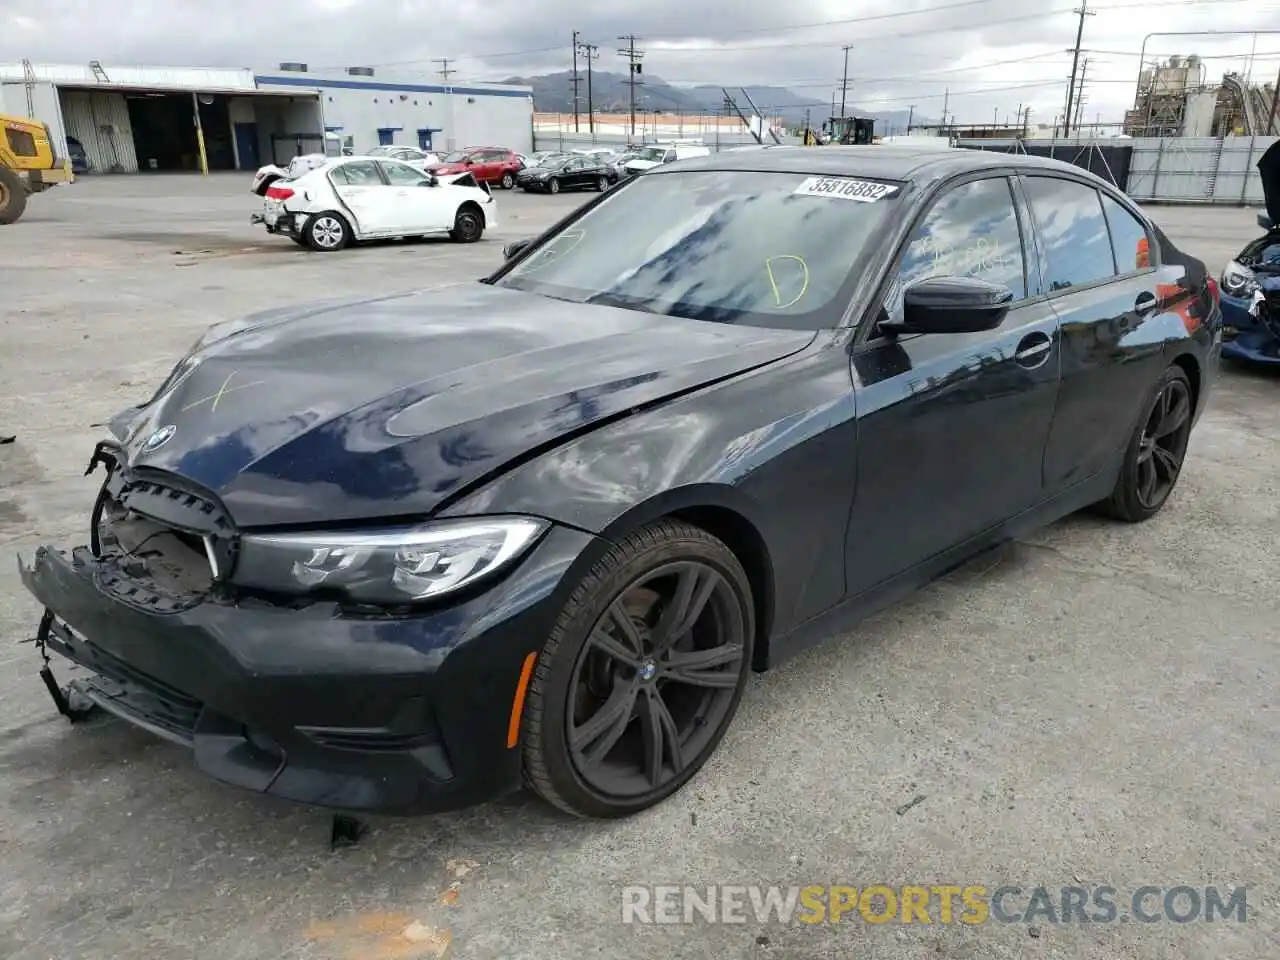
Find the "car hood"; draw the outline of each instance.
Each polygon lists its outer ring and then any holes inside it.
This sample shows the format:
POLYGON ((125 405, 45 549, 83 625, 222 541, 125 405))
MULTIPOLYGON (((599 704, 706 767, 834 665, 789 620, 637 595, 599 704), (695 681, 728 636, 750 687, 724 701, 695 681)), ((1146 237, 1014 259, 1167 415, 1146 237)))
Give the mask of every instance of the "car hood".
POLYGON ((425 515, 520 458, 532 456, 597 424, 671 396, 791 355, 811 342, 815 334, 693 321, 603 306, 573 304, 472 281, 379 299, 330 303, 214 329, 153 400, 111 422, 130 465, 170 471, 218 494, 236 522, 246 527, 425 515))
POLYGON ((1276 141, 1265 151, 1256 164, 1261 176, 1265 204, 1268 217, 1274 225, 1280 225, 1280 141, 1276 141))

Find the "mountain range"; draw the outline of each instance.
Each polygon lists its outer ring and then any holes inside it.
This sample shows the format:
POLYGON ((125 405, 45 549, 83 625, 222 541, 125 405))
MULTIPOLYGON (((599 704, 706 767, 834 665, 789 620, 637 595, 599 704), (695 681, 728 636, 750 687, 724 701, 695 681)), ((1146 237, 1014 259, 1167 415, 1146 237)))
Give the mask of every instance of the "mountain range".
MULTIPOLYGON (((808 114, 815 128, 831 114, 831 102, 804 96, 784 87, 770 86, 748 86, 744 88, 707 85, 674 87, 655 75, 647 75, 636 89, 637 107, 652 111, 712 114, 723 108, 725 89, 732 96, 744 113, 751 113, 747 98, 765 115, 782 117, 788 125, 801 125, 808 114)), ((535 76, 508 78, 500 82, 532 86, 535 111, 573 113, 571 70, 535 76)), ((630 109, 630 92, 627 75, 593 70, 591 96, 596 112, 624 112, 630 109)), ((846 112, 852 115, 875 118, 878 133, 905 132, 909 111, 868 111, 847 103, 846 112)), ((579 71, 580 110, 585 112, 587 105, 586 73, 579 71)), ((918 114, 911 121, 916 124, 932 122, 918 114)))

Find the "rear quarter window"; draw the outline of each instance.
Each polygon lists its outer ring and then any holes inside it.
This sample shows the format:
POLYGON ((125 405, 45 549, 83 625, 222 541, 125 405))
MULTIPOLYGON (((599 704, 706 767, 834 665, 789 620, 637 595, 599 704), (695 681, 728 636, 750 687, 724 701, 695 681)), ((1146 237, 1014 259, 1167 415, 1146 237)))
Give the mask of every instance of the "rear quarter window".
POLYGON ((1150 241, 1145 225, 1121 204, 1104 193, 1101 200, 1110 232, 1113 251, 1118 273, 1122 274, 1144 269, 1151 265, 1150 252, 1150 241))

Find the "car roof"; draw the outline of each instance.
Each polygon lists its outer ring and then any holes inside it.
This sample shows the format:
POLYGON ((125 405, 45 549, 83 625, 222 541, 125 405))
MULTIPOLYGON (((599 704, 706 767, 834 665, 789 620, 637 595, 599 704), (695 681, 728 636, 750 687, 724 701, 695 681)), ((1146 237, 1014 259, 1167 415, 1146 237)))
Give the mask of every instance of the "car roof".
POLYGON ((857 176, 909 182, 933 181, 968 172, 1009 167, 1056 172, 1072 172, 1098 182, 1106 182, 1079 167, 1060 161, 1023 154, 958 148, 940 150, 935 147, 875 144, 869 145, 807 147, 787 145, 769 145, 757 150, 723 151, 680 161, 678 168, 665 167, 661 172, 665 174, 702 169, 728 171, 735 170, 837 176, 857 176))

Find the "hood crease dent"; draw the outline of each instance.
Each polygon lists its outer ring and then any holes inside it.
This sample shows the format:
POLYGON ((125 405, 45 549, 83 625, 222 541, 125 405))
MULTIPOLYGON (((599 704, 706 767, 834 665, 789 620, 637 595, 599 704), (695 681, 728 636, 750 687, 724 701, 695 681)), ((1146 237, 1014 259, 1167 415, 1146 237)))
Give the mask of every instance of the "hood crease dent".
POLYGON ((216 493, 241 527, 305 525, 427 515, 510 464, 635 410, 794 354, 814 340, 815 332, 717 324, 595 305, 576 304, 472 282, 378 298, 334 301, 278 311, 214 328, 194 354, 191 368, 148 404, 119 414, 111 424, 130 464, 171 472, 216 493), (154 431, 173 426, 173 437, 149 452, 143 446, 154 431))

